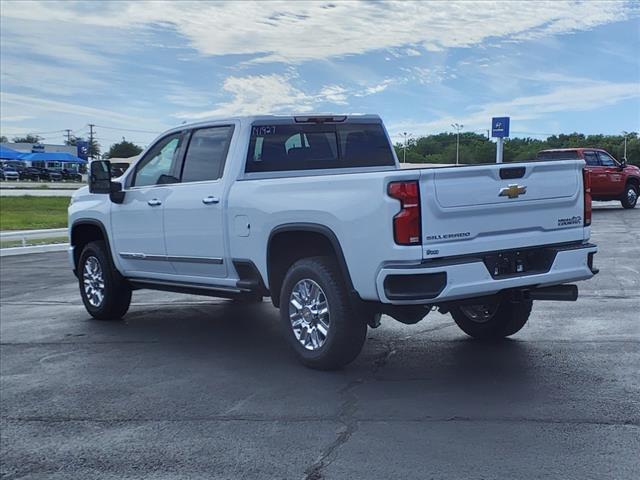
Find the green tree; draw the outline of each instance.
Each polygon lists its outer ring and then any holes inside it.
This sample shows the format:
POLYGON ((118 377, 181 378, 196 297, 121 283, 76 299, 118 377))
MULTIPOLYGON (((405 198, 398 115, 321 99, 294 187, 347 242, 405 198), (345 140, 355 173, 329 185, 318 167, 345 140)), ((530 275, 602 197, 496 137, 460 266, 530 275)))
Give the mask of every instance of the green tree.
POLYGON ((39 143, 42 138, 41 136, 29 134, 23 137, 17 136, 11 140, 15 143, 33 143, 31 144, 39 143))
POLYGON ((111 145, 109 151, 105 154, 106 158, 128 158, 140 154, 143 149, 133 143, 128 141, 123 137, 123 140, 121 142, 111 145))
POLYGON ((8 138, 6 136, 2 135, 1 137, 0 135, 0 143, 6 143, 8 142, 8 138))
MULTIPOLYGON (((624 137, 620 135, 605 135, 601 134, 587 135, 576 132, 572 133, 553 135, 545 139, 525 138, 513 138, 505 139, 504 148, 504 161, 509 162, 514 161, 518 162, 532 160, 536 158, 538 152, 545 149, 558 148, 584 147, 603 148, 620 161, 624 158, 624 137)), ((407 143, 406 159, 408 163, 440 163, 453 164, 456 160, 456 134, 445 132, 411 139, 407 143)), ((479 134, 471 132, 461 132, 460 137, 460 143, 459 152, 461 164, 489 163, 495 162, 496 152, 496 146, 494 142, 479 134)), ((640 139, 637 132, 632 132, 627 135, 627 161, 633 164, 640 165, 640 139)), ((403 143, 397 143, 394 147, 399 159, 402 160, 403 152, 403 143)))

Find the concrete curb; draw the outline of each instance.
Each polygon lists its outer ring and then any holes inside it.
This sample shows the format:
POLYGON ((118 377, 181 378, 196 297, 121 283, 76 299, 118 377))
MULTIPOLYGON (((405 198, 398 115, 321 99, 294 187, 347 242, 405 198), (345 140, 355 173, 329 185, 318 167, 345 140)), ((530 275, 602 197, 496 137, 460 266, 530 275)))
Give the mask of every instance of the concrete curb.
POLYGON ((22 247, 18 247, 4 248, 0 249, 0 257, 1 257, 30 254, 37 253, 43 253, 59 251, 66 251, 70 245, 67 243, 62 243, 58 244, 49 244, 32 246, 22 247))

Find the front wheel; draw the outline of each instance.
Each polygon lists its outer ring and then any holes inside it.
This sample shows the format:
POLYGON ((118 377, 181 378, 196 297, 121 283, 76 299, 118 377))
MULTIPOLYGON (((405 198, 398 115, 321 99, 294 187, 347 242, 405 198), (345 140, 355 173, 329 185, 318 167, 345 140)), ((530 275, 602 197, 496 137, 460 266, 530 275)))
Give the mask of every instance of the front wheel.
POLYGON ((498 295, 477 304, 466 302, 451 308, 451 314, 456 324, 469 336, 480 339, 500 339, 515 334, 524 327, 530 315, 532 307, 532 300, 514 301, 503 295, 498 295))
POLYGON ((630 183, 625 186, 625 190, 621 199, 621 203, 624 209, 632 209, 636 206, 638 198, 639 192, 638 186, 630 183))
POLYGON ((105 242, 101 241, 91 242, 85 246, 80 256, 77 269, 81 296, 86 309, 91 316, 99 320, 119 320, 125 315, 130 306, 132 290, 126 281, 113 266, 105 242))
POLYGON ((280 315, 286 337, 302 363, 309 367, 322 370, 333 370, 344 366, 354 360, 361 351, 366 337, 367 325, 362 316, 357 314, 349 299, 345 282, 335 261, 329 257, 312 257, 298 261, 289 268, 284 280, 280 297, 280 315))

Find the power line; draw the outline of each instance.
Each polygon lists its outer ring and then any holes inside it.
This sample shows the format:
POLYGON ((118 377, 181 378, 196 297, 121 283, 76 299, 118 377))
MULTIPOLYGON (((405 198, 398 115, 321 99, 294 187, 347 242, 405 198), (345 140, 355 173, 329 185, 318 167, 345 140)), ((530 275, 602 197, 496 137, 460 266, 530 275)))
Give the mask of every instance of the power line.
POLYGON ((38 135, 44 135, 64 132, 66 130, 57 130, 55 131, 39 132, 35 132, 15 133, 14 133, 10 135, 17 136, 38 135))
POLYGON ((93 125, 96 127, 111 130, 123 131, 128 132, 148 133, 153 134, 158 134, 158 131, 153 131, 134 129, 129 129, 114 127, 99 125, 93 125))

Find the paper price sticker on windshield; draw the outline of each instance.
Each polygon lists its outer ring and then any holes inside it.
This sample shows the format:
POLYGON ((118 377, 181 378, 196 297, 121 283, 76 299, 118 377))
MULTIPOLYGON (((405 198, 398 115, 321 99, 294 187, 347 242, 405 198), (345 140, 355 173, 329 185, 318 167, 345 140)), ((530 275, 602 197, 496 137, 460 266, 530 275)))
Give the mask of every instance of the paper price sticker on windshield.
POLYGON ((276 126, 253 126, 252 129, 252 135, 255 136, 262 136, 271 135, 275 134, 276 130, 276 126))

